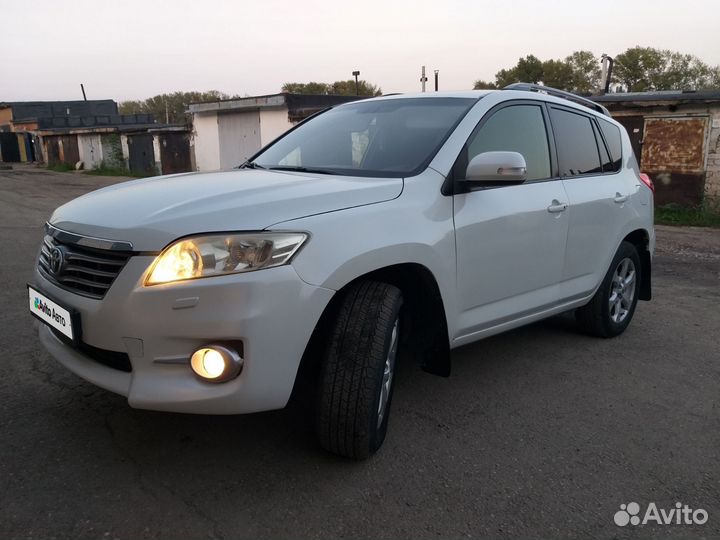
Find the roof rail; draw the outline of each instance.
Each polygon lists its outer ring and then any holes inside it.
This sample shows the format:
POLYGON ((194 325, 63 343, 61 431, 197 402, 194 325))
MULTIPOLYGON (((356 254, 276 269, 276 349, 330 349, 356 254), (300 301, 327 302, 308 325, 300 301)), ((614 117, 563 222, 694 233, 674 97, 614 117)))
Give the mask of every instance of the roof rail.
POLYGON ((603 106, 591 100, 573 93, 537 84, 527 83, 519 82, 521 83, 514 83, 504 87, 503 90, 513 90, 526 91, 543 92, 549 95, 566 99, 588 107, 607 116, 611 116, 608 110, 603 106))

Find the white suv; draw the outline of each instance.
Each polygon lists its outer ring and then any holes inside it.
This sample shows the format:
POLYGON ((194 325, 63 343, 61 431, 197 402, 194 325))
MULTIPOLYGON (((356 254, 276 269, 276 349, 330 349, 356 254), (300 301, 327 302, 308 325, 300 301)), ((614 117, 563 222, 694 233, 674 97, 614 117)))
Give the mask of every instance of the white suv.
POLYGON ((50 217, 29 293, 30 311, 45 323, 39 329, 41 342, 58 361, 91 383, 126 396, 132 407, 189 413, 232 414, 284 408, 301 373, 316 381, 318 436, 326 450, 361 459, 380 448, 387 429, 397 356, 415 358, 427 371, 448 376, 452 348, 568 310, 575 310, 581 329, 604 338, 619 335, 629 325, 638 299, 650 300, 651 257, 654 246, 652 182, 639 172, 626 132, 598 104, 549 89, 522 85, 509 90, 388 96, 336 106, 296 126, 236 170, 207 174, 188 174, 132 181, 102 189, 65 204, 50 217))

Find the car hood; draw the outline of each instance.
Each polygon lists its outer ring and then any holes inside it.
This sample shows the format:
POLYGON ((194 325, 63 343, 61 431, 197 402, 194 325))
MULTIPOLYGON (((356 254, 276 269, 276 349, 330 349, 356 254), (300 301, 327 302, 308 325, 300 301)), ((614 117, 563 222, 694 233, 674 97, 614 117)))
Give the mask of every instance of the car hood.
POLYGON ((395 199, 402 192, 403 180, 399 178, 382 179, 243 169, 216 173, 194 173, 151 178, 121 183, 92 192, 73 200, 58 208, 49 220, 53 226, 76 234, 132 243, 135 251, 157 251, 179 237, 199 233, 229 231, 261 230, 279 222, 395 199))

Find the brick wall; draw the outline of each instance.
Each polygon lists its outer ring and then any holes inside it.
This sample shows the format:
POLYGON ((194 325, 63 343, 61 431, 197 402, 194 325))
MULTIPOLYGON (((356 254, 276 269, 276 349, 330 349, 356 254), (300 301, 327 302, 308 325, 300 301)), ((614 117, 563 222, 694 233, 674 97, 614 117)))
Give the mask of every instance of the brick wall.
POLYGON ((712 204, 716 204, 720 205, 720 110, 716 109, 712 113, 710 120, 710 130, 708 139, 706 169, 705 194, 706 200, 712 204))

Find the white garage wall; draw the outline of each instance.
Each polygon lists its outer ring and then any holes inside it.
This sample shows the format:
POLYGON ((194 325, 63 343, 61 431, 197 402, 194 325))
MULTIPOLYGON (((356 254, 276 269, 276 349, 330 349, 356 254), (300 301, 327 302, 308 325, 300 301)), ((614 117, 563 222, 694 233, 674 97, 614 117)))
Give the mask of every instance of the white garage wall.
POLYGON ((260 115, 261 139, 260 143, 263 147, 295 125, 288 120, 288 109, 284 107, 280 109, 268 110, 261 110, 260 115))

